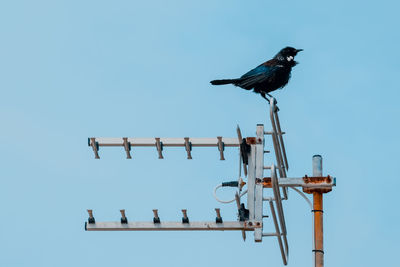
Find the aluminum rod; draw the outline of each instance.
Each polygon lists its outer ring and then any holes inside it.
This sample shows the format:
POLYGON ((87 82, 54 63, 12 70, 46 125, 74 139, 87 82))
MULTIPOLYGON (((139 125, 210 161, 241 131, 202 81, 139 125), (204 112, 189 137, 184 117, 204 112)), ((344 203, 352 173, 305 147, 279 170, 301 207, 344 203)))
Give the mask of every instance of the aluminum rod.
MULTIPOLYGON (((277 112, 278 108, 276 105, 276 101, 274 98, 270 98, 270 118, 273 130, 273 132, 271 135, 274 147, 275 154, 277 162, 277 164, 279 167, 279 175, 282 179, 286 177, 286 167, 283 161, 283 156, 280 141, 279 143, 278 134, 279 134, 283 142, 283 140, 281 135, 281 131, 280 127, 278 132, 276 123, 275 118, 275 113, 277 112)), ((287 190, 286 187, 283 191, 284 199, 288 198, 287 194, 287 190)), ((286 155, 286 152, 283 153, 286 155)))
POLYGON ((317 176, 321 177, 322 175, 322 157, 319 155, 314 155, 312 159, 313 172, 313 176, 317 176))
MULTIPOLYGON (((263 237, 276 236, 280 236, 276 233, 263 233, 262 235, 263 237)), ((281 233, 280 235, 282 235, 281 233)))
MULTIPOLYGON (((264 134, 266 135, 270 135, 274 133, 270 131, 269 131, 265 131, 264 134)), ((285 132, 282 132, 278 133, 278 135, 283 135, 287 133, 285 132)))
POLYGON ((255 200, 255 192, 256 172, 256 145, 252 143, 251 147, 248 160, 248 167, 247 186, 248 190, 247 195, 247 207, 249 210, 249 220, 254 220, 255 216, 254 214, 255 200))
MULTIPOLYGON (((237 125, 237 129, 238 141, 240 145, 243 139, 239 125, 237 125)), ((243 168, 244 176, 247 176, 247 165, 243 162, 243 168)), ((242 154, 239 148, 239 160, 240 160, 239 164, 242 164, 241 161, 242 163, 242 154)), ((239 177, 241 176, 241 172, 239 167, 239 177)))
POLYGON ((221 137, 211 138, 190 138, 186 137, 182 138, 129 138, 114 138, 96 137, 88 138, 88 145, 92 147, 96 159, 100 158, 98 153, 99 147, 110 146, 121 146, 125 148, 127 154, 127 158, 131 158, 129 152, 131 147, 156 147, 158 153, 159 159, 163 159, 162 151, 164 147, 184 147, 188 155, 188 159, 192 159, 190 151, 192 147, 217 147, 220 152, 220 159, 224 161, 224 147, 239 147, 241 142, 236 138, 225 138, 221 137))
MULTIPOLYGON (((124 142, 123 138, 93 137, 89 139, 89 146, 92 146, 92 142, 97 142, 99 146, 123 146, 124 142)), ((214 138, 189 138, 188 140, 191 144, 192 147, 218 147, 218 138, 216 137, 214 138)), ((141 138, 131 137, 127 139, 127 143, 128 141, 133 148, 133 146, 137 147, 156 146, 155 138, 141 138)), ((185 138, 183 137, 181 138, 160 138, 160 142, 162 143, 164 147, 185 147, 185 138)), ((239 138, 232 138, 222 137, 222 141, 225 147, 237 147, 240 145, 238 139, 239 138)))
MULTIPOLYGON (((294 187, 315 188, 324 188, 329 187, 336 186, 336 178, 334 177, 329 177, 330 181, 315 182, 311 183, 310 182, 306 182, 304 178, 277 178, 278 183, 279 187, 294 187)), ((270 179, 271 178, 268 177, 264 178, 264 182, 266 178, 267 179, 270 180, 270 179)), ((312 179, 314 177, 308 177, 312 179)), ((271 187, 269 186, 264 186, 267 187, 271 187)), ((314 178, 318 178, 320 177, 316 177, 314 178)))
POLYGON ((129 222, 126 224, 122 224, 119 222, 106 222, 86 223, 85 226, 87 231, 158 231, 179 231, 183 230, 192 231, 232 231, 237 230, 252 231, 256 228, 262 227, 254 223, 250 226, 245 222, 231 221, 220 223, 213 222, 209 221, 205 222, 192 222, 188 223, 174 222, 162 222, 158 223, 148 222, 129 222))
POLYGON ((277 128, 278 131, 277 134, 279 138, 281 147, 283 153, 283 157, 286 169, 287 171, 289 168, 289 167, 287 159, 286 152, 283 139, 283 135, 281 129, 278 113, 276 112, 275 111, 275 116, 277 128))
POLYGON ((270 118, 273 130, 271 135, 273 140, 274 148, 277 159, 277 163, 280 168, 285 167, 283 162, 282 155, 281 147, 277 136, 280 133, 277 131, 277 127, 275 119, 275 113, 277 108, 275 103, 276 103, 275 99, 273 98, 271 98, 270 103, 270 118))
POLYGON ((286 228, 285 221, 282 204, 282 200, 280 195, 280 191, 278 183, 277 175, 276 174, 276 170, 274 165, 272 165, 271 168, 271 172, 272 186, 274 194, 275 202, 277 207, 278 217, 283 234, 286 235, 287 233, 286 228))
POLYGON ((280 231, 274 206, 272 201, 269 202, 269 203, 273 220, 275 228, 276 234, 277 239, 279 244, 280 249, 282 258, 284 265, 287 265, 287 256, 288 256, 283 247, 281 235, 281 231, 280 231))
MULTIPOLYGON (((258 124, 256 134, 257 132, 257 142, 255 146, 256 152, 255 170, 255 174, 256 180, 262 179, 264 172, 264 127, 262 124, 258 124)), ((263 215, 262 213, 263 209, 263 184, 256 183, 255 187, 254 196, 254 219, 257 221, 262 221, 263 215)), ((262 229, 255 229, 254 234, 255 242, 262 242, 262 229)))

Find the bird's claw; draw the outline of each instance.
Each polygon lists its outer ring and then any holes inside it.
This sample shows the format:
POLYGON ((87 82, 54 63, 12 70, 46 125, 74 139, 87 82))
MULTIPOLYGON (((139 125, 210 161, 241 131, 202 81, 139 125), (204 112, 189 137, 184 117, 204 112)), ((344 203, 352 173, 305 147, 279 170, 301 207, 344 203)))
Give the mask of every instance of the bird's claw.
MULTIPOLYGON (((266 93, 261 93, 261 96, 268 101, 269 104, 270 100, 270 99, 267 98, 265 94, 266 93)), ((272 96, 268 94, 270 97, 272 96)))

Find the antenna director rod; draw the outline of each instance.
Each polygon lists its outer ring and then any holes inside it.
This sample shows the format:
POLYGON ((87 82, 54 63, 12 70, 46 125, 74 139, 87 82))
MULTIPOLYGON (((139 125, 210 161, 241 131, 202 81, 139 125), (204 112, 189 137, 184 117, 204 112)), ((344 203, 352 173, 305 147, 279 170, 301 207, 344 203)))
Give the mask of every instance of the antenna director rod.
MULTIPOLYGON (((222 140, 225 147, 239 147, 239 142, 237 138, 228 138, 224 137, 218 138, 187 138, 181 137, 183 138, 159 138, 159 140, 162 144, 165 147, 169 146, 174 147, 186 147, 188 142, 190 143, 192 147, 219 147, 222 140)), ((93 146, 93 142, 96 142, 98 146, 124 146, 124 138, 91 137, 93 138, 89 138, 88 143, 89 146, 93 146)), ((132 146, 140 146, 144 147, 149 146, 156 146, 156 138, 126 138, 125 140, 132 146)))

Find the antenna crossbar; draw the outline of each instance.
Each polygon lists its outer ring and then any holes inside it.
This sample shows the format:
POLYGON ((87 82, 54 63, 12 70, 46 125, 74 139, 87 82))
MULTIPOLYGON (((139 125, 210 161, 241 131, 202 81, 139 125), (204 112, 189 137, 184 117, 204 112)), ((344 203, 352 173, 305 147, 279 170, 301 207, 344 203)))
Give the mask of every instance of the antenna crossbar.
POLYGON ((261 228, 262 226, 261 222, 257 222, 251 223, 252 222, 228 221, 220 223, 209 221, 197 221, 188 223, 174 222, 162 222, 158 223, 148 222, 135 222, 129 222, 125 224, 118 222, 106 222, 86 223, 85 227, 87 231, 180 231, 184 230, 191 231, 233 231, 238 230, 243 231, 253 231, 257 228, 261 228))
MULTIPOLYGON (((113 138, 101 137, 94 137, 89 139, 89 146, 92 146, 92 142, 96 142, 100 146, 124 146, 124 138, 122 137, 113 138)), ((219 143, 219 137, 211 138, 190 138, 190 136, 188 140, 192 147, 218 147, 219 143)), ((135 138, 137 137, 129 138, 128 136, 127 141, 132 146, 143 147, 156 146, 156 138, 135 138)), ((161 136, 160 141, 164 146, 175 147, 185 147, 185 137, 179 138, 162 138, 161 136)), ((240 145, 237 137, 231 138, 221 137, 221 141, 223 142, 225 147, 237 147, 240 145)))
POLYGON ((191 152, 192 147, 217 147, 220 153, 220 159, 224 161, 224 147, 239 147, 240 145, 238 138, 230 138, 218 136, 213 138, 192 138, 188 137, 176 138, 164 138, 160 137, 148 138, 140 138, 132 137, 134 138, 124 137, 113 138, 101 137, 94 137, 88 138, 88 146, 92 147, 96 159, 100 159, 98 152, 100 147, 124 147, 127 154, 127 158, 131 159, 130 151, 132 147, 156 147, 160 159, 163 158, 162 153, 163 147, 184 147, 188 154, 188 159, 192 159, 191 152))

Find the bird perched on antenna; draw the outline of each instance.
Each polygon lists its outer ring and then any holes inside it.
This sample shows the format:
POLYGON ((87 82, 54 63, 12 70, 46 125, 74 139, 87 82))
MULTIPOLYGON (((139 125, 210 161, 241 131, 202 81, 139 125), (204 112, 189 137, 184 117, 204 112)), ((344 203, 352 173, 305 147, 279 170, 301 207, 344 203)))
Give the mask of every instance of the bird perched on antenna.
POLYGON ((279 51, 279 53, 273 58, 246 73, 238 79, 230 79, 214 80, 209 83, 216 85, 232 84, 247 90, 252 90, 256 93, 260 93, 262 97, 269 101, 266 95, 272 97, 269 93, 273 91, 284 87, 290 79, 292 67, 299 63, 293 60, 299 51, 303 51, 303 49, 296 49, 292 47, 286 47, 279 51))

